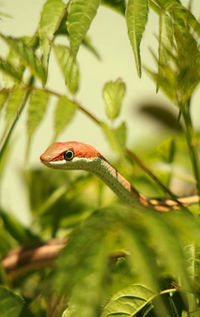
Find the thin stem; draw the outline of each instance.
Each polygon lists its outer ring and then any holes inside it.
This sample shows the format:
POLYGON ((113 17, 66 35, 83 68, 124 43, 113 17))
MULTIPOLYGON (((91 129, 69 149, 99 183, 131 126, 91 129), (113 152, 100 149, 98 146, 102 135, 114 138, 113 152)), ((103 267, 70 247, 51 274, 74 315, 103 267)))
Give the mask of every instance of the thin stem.
MULTIPOLYGON (((23 110, 25 106, 29 96, 30 92, 31 91, 27 91, 25 96, 24 96, 23 100, 14 117, 12 122, 11 122, 10 126, 7 130, 3 138, 0 143, 0 158, 1 158, 3 154, 7 144, 8 144, 10 138, 13 130, 17 122, 20 117, 21 113, 23 110)), ((28 82, 31 86, 32 82, 33 84, 34 78, 35 77, 31 76, 28 82)))
POLYGON ((150 4, 154 10, 155 7, 161 11, 165 13, 167 11, 162 7, 154 0, 149 0, 149 4, 150 4))
POLYGON ((189 109, 190 102, 188 102, 185 106, 181 105, 180 106, 182 110, 183 120, 184 118, 185 129, 185 133, 188 147, 191 160, 192 163, 194 176, 196 180, 198 195, 200 195, 200 175, 199 158, 196 145, 195 135, 193 127, 189 109))
MULTIPOLYGON (((44 88, 39 88, 29 85, 30 86, 26 86, 22 87, 22 89, 29 90, 38 90, 46 92, 59 98, 63 96, 63 95, 57 92, 50 89, 44 88)), ((96 124, 100 125, 101 121, 99 120, 92 114, 82 106, 76 101, 74 99, 74 102, 77 106, 79 109, 80 110, 93 120, 96 124)))

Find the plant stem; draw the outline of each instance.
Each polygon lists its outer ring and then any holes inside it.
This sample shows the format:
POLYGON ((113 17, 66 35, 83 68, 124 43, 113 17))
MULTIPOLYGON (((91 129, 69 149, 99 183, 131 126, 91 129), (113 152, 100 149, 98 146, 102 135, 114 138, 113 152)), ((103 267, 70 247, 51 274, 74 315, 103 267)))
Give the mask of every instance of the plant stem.
POLYGON ((198 195, 200 195, 200 173, 199 162, 199 158, 196 145, 195 135, 194 131, 190 114, 189 107, 190 102, 189 102, 185 105, 180 105, 181 108, 185 126, 185 133, 188 147, 192 164, 193 168, 194 178, 195 176, 196 182, 198 195))
MULTIPOLYGON (((27 91, 20 106, 17 111, 14 117, 12 122, 11 122, 10 126, 7 130, 3 138, 0 143, 0 160, 8 143, 12 134, 12 132, 25 106, 30 93, 30 91, 27 91)), ((28 82, 31 85, 33 82, 35 77, 31 76, 28 82)))
MULTIPOLYGON (((63 96, 64 95, 50 89, 44 88, 39 88, 29 85, 30 86, 26 86, 22 87, 22 89, 29 90, 37 90, 44 91, 59 98, 63 96)), ((79 109, 80 110, 83 112, 89 117, 97 124, 100 125, 101 121, 96 118, 96 117, 87 110, 76 101, 74 99, 74 102, 77 106, 79 109)))

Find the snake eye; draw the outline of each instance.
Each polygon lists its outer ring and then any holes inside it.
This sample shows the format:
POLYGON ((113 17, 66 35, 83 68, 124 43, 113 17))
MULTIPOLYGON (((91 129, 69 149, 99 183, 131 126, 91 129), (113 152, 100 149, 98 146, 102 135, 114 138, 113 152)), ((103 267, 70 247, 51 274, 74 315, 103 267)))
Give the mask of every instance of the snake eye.
POLYGON ((64 158, 67 162, 68 161, 72 160, 74 156, 74 152, 73 149, 68 149, 64 154, 64 158))

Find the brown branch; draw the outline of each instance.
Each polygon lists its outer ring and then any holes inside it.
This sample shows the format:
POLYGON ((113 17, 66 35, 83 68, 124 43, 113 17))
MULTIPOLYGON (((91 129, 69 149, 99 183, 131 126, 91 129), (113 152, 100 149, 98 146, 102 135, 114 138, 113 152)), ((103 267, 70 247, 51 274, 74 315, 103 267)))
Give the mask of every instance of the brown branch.
MULTIPOLYGON (((46 92, 59 98, 63 96, 64 95, 57 92, 47 88, 38 88, 34 86, 23 86, 22 89, 29 90, 38 90, 46 92)), ((96 124, 100 125, 101 121, 99 120, 92 114, 77 102, 78 101, 73 100, 73 102, 77 105, 78 109, 84 113, 93 120, 96 124)))
POLYGON ((27 246, 23 247, 19 247, 10 251, 2 260, 2 265, 7 275, 8 280, 12 281, 23 275, 27 274, 27 273, 42 269, 44 267, 51 265, 60 252, 66 245, 68 239, 52 239, 45 243, 41 243, 39 242, 32 245, 27 246))
MULTIPOLYGON (((38 242, 28 246, 23 247, 19 247, 10 251, 7 255, 3 258, 1 263, 6 274, 7 281, 13 281, 29 273, 37 271, 49 266, 53 265, 54 261, 62 250, 67 244, 68 239, 52 239, 45 243, 38 242)), ((121 257, 125 257, 127 255, 123 252, 117 252, 119 253, 114 253, 110 255, 109 259, 109 263, 112 264, 116 263, 117 259, 121 257)))

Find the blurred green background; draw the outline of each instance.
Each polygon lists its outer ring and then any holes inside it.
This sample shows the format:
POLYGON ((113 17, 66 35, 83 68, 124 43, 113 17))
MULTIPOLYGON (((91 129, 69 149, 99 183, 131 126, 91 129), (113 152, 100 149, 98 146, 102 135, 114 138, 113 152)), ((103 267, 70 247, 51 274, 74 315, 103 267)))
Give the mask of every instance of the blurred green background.
MULTIPOLYGON (((155 85, 143 71, 142 80, 138 78, 132 52, 127 33, 125 22, 122 16, 105 7, 101 6, 89 32, 93 44, 99 53, 101 60, 97 59, 82 46, 77 58, 80 63, 81 79, 81 86, 76 99, 100 119, 106 120, 102 95, 102 88, 105 82, 120 77, 124 80, 127 86, 127 91, 121 117, 128 122, 128 146, 137 145, 138 136, 143 142, 143 146, 147 146, 154 138, 166 138, 166 131, 155 121, 142 115, 140 109, 147 104, 168 107, 173 113, 176 109, 170 105, 164 95, 160 92, 156 95, 155 85)), ((52 107, 49 107, 48 115, 37 131, 31 148, 30 161, 27 166, 24 158, 26 137, 25 122, 26 111, 21 116, 12 139, 8 164, 1 185, 0 197, 2 205, 16 215, 23 223, 29 223, 30 219, 28 212, 29 208, 25 193, 26 189, 20 176, 21 168, 40 166, 39 156, 51 142, 52 136, 52 107)), ((38 23, 41 10, 45 0, 6 0, 0 2, 0 10, 10 15, 12 18, 3 18, 0 22, 1 33, 14 36, 33 35, 38 23)), ((113 153, 108 146, 99 128, 92 123, 84 114, 79 113, 58 141, 78 140, 93 145, 109 159, 113 157, 113 153)), ((143 63, 153 69, 154 63, 148 48, 153 48, 156 52, 157 46, 156 31, 158 27, 158 17, 151 11, 148 29, 145 33, 141 49, 143 63)), ((50 64, 50 74, 47 86, 59 92, 65 92, 65 85, 52 53, 50 64)), ((193 101, 192 115, 194 119, 194 126, 198 128, 200 111, 199 102, 199 89, 195 94, 193 101)), ((193 0, 194 12, 200 12, 199 0, 193 0)), ((1 40, 1 54, 6 54, 6 47, 1 40)), ((0 119, 0 133, 2 128, 2 123, 0 119)), ((188 5, 188 1, 183 1, 184 5, 188 5)))

